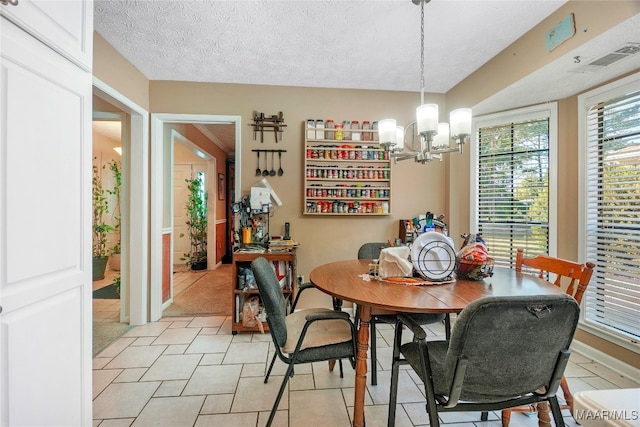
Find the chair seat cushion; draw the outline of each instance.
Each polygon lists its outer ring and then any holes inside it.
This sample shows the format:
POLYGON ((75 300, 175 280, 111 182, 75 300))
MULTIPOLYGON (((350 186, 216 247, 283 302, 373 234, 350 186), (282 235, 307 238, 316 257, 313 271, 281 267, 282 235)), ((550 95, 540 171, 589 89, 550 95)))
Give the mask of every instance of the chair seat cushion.
MULTIPOLYGON (((332 319, 313 322, 308 329, 301 347, 301 350, 312 347, 319 347, 351 341, 352 337, 349 323, 343 320, 332 319)), ((333 310, 322 308, 313 308, 297 311, 285 317, 287 332, 287 339, 285 344, 281 349, 283 353, 290 354, 294 352, 299 338, 301 334, 306 321, 305 317, 311 313, 329 311, 333 310)))

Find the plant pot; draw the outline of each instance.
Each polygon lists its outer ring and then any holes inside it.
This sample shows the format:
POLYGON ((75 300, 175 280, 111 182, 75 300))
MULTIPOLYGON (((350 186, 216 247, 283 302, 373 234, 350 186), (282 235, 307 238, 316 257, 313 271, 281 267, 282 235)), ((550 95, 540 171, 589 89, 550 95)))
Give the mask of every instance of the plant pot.
POLYGON ((120 271, 121 269, 121 254, 117 253, 119 254, 114 254, 110 255, 109 260, 109 265, 112 270, 116 271, 120 271))
POLYGON ((93 281, 104 279, 105 273, 106 268, 109 257, 105 256, 106 257, 93 257, 92 273, 93 277, 93 281))
POLYGON ((195 261, 191 263, 191 270, 205 270, 207 267, 207 260, 203 260, 201 261, 195 261))

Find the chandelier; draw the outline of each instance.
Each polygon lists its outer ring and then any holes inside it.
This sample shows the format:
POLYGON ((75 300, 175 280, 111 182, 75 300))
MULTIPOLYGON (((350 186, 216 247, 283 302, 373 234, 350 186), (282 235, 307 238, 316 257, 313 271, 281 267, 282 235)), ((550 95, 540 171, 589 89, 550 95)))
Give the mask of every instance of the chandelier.
POLYGON ((385 119, 378 121, 379 143, 387 150, 396 161, 411 159, 424 164, 434 159, 442 160, 442 153, 458 152, 462 154, 463 146, 471 134, 471 109, 467 108, 456 109, 450 113, 450 123, 439 122, 438 104, 424 104, 424 5, 431 0, 410 0, 421 7, 421 49, 420 72, 421 104, 416 108, 416 121, 409 124, 406 128, 398 126, 395 119, 385 119), (450 144, 453 139, 454 145, 450 144))

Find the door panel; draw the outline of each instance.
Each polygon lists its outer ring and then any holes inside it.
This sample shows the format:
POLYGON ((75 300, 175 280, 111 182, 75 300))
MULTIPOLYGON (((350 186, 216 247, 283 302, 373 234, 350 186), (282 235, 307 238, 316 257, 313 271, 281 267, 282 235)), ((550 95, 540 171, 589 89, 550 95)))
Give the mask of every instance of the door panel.
POLYGON ((86 70, 91 70, 93 46, 92 42, 93 16, 93 2, 83 1, 72 1, 32 0, 30 1, 20 1, 17 6, 8 6, 1 9, 3 15, 67 58, 86 70))
POLYGON ((0 83, 4 101, 0 106, 0 144, 0 241, 0 303, 3 308, 0 318, 0 425, 91 425, 91 288, 91 76, 1 17, 2 58, 0 83))

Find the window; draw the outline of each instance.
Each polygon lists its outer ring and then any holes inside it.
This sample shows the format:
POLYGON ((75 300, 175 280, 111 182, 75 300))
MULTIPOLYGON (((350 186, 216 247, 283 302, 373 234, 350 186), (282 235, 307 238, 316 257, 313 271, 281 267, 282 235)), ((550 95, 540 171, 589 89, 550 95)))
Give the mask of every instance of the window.
POLYGON ((586 259, 595 263, 596 267, 585 297, 582 319, 585 325, 607 335, 617 337, 613 340, 638 352, 637 342, 640 337, 640 80, 637 74, 579 97, 580 114, 581 170, 582 175, 581 204, 584 210, 581 215, 582 240, 580 244, 586 259))
POLYGON ((547 105, 477 118, 475 122, 475 148, 472 152, 472 164, 475 169, 472 174, 472 230, 481 233, 497 266, 513 267, 517 248, 524 248, 526 253, 555 253, 555 202, 555 168, 554 164, 556 141, 556 104, 547 105))

